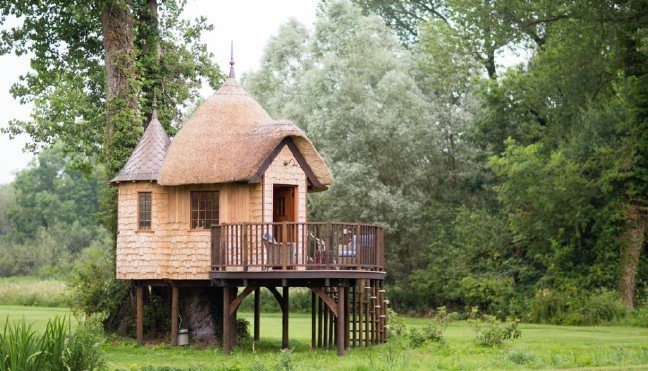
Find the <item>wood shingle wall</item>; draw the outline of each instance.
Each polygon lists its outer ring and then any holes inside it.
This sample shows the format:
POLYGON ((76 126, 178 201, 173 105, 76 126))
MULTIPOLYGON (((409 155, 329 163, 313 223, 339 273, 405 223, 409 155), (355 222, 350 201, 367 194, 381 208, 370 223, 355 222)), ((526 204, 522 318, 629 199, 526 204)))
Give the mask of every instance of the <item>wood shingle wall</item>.
POLYGON ((211 268, 210 245, 210 229, 190 229, 190 191, 219 191, 219 223, 264 222, 272 222, 273 184, 298 185, 297 198, 298 202, 297 215, 299 222, 306 222, 306 205, 307 177, 286 145, 269 166, 260 184, 233 183, 212 185, 160 186, 153 182, 125 182, 119 184, 118 206, 117 267, 117 279, 208 279, 211 268), (137 231, 138 192, 152 192, 152 217, 150 230, 137 231))

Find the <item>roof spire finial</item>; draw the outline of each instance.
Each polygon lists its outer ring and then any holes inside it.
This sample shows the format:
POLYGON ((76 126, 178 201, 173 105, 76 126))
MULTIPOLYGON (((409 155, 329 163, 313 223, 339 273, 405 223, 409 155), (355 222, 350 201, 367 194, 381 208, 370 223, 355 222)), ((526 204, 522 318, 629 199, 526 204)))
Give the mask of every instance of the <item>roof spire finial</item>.
POLYGON ((157 93, 156 95, 157 90, 155 87, 153 90, 152 110, 151 120, 156 120, 158 119, 157 108, 157 93))
POLYGON ((230 67, 229 78, 235 78, 234 65, 235 64, 233 56, 233 39, 231 42, 231 56, 230 63, 229 61, 230 67))

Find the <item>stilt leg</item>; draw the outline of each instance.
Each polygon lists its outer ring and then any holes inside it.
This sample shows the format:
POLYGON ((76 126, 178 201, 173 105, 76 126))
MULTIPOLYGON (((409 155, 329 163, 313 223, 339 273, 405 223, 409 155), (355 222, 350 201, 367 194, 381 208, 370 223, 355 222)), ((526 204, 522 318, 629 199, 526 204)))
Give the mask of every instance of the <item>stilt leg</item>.
POLYGON ((311 291, 311 349, 314 349, 316 346, 316 300, 317 298, 315 293, 311 291))
POLYGON ((323 346, 323 303, 322 299, 318 297, 318 331, 317 329, 318 333, 317 347, 320 348, 323 346))
POLYGON ((283 299, 282 322, 282 349, 287 349, 289 346, 289 342, 288 338, 289 334, 288 330, 289 312, 289 287, 283 287, 283 299))
POLYGON ((225 286, 223 289, 223 334, 222 339, 223 353, 229 354, 231 349, 231 341, 232 325, 231 318, 229 314, 230 310, 231 294, 231 287, 225 286))
MULTIPOLYGON (((325 347, 329 347, 329 341, 328 343, 329 333, 329 324, 328 326, 329 320, 328 322, 329 316, 329 310, 327 306, 326 305, 322 305, 323 309, 323 346, 325 347)), ((319 303, 323 304, 325 303, 321 302, 319 303)))
POLYGON ((179 293, 179 289, 176 285, 171 288, 171 346, 177 346, 178 330, 178 309, 179 293))
POLYGON ((345 303, 345 288, 339 286, 338 291, 337 314, 336 324, 337 330, 336 328, 337 335, 336 339, 337 343, 337 352, 338 356, 343 356, 345 353, 345 303))
POLYGON ((136 336, 138 344, 143 344, 143 305, 144 287, 139 284, 136 288, 136 336))
POLYGON ((254 341, 258 341, 260 338, 260 288, 256 288, 254 292, 254 341))
POLYGON ((349 311, 349 288, 347 287, 342 288, 343 294, 343 309, 344 313, 343 330, 344 348, 348 350, 350 343, 350 334, 349 311))

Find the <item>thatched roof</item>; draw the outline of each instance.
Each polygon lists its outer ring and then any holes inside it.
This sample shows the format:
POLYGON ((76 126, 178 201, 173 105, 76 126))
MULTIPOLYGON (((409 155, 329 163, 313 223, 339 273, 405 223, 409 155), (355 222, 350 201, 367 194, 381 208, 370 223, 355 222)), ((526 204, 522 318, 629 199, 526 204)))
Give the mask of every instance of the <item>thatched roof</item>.
POLYGON ((160 185, 169 186, 188 184, 201 184, 243 182, 258 182, 269 163, 284 145, 289 145, 308 176, 312 189, 319 190, 326 189, 332 182, 331 174, 325 163, 303 131, 290 121, 274 121, 268 114, 240 85, 234 77, 229 77, 221 88, 197 109, 193 116, 185 123, 174 139, 168 150, 157 180, 160 185))
POLYGON ((157 112, 154 108, 151 120, 147 126, 138 144, 120 172, 111 182, 112 183, 127 181, 156 181, 171 140, 159 121, 157 117, 157 112))

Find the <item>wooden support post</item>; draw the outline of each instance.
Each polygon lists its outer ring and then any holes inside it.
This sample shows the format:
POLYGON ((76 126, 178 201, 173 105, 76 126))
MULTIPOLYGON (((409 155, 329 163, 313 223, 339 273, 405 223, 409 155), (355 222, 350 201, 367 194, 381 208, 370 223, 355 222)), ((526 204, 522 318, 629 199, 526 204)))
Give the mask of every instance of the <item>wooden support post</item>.
POLYGON ((329 329, 328 327, 329 334, 328 339, 329 341, 327 346, 330 348, 333 346, 334 342, 334 324, 335 314, 331 311, 330 310, 329 317, 329 329))
POLYGON ((351 297, 349 301, 349 304, 352 311, 352 316, 351 320, 352 326, 351 331, 350 329, 352 335, 351 340, 351 346, 357 346, 357 322, 358 316, 357 295, 356 286, 351 287, 351 297))
MULTIPOLYGON (((323 308, 323 346, 328 348, 329 344, 328 340, 329 330, 328 320, 329 316, 329 311, 328 307, 324 305, 323 308)), ((322 300, 321 304, 324 304, 322 300)))
POLYGON ((364 334, 363 335, 364 328, 363 324, 364 319, 363 314, 364 309, 363 298, 363 282, 361 279, 358 284, 358 307, 358 346, 363 346, 364 334))
POLYGON ((318 297, 318 334, 317 347, 320 348, 323 346, 323 301, 322 299, 318 297))
POLYGON ((378 307, 377 302, 378 304, 378 295, 377 290, 375 286, 375 282, 372 282, 372 299, 373 299, 371 304, 372 306, 372 343, 375 344, 377 343, 377 322, 378 318, 377 313, 378 307))
POLYGON ((336 321, 337 333, 337 352, 338 356, 343 356, 345 353, 345 321, 345 304, 346 298, 345 296, 346 288, 338 287, 337 317, 336 321))
POLYGON ((349 288, 345 286, 342 289, 343 297, 342 297, 344 317, 343 318, 343 334, 342 336, 344 340, 344 348, 348 350, 350 343, 350 334, 349 311, 349 288))
POLYGON ((257 287, 254 292, 254 341, 258 341, 260 338, 260 289, 261 288, 257 287))
POLYGON ((226 285, 223 289, 223 330, 222 339, 223 353, 229 354, 231 349, 232 325, 230 313, 231 292, 232 288, 226 285))
POLYGON ((370 327, 371 311, 370 304, 371 288, 369 285, 369 280, 364 281, 366 285, 364 288, 365 302, 364 300, 365 310, 365 324, 364 322, 365 328, 365 346, 369 346, 371 338, 371 325, 370 327))
POLYGON ((283 288, 283 299, 282 322, 282 349, 287 349, 289 346, 289 331, 288 327, 289 323, 289 287, 285 286, 283 288))
POLYGON ((143 305, 144 287, 140 285, 136 286, 136 339, 139 344, 143 344, 143 305))
POLYGON ((314 349, 316 346, 316 303, 317 297, 315 293, 311 291, 311 349, 314 349))
POLYGON ((178 346, 178 314, 179 292, 179 288, 176 286, 172 286, 171 289, 171 346, 178 346))

